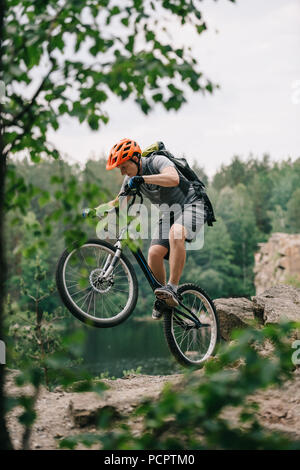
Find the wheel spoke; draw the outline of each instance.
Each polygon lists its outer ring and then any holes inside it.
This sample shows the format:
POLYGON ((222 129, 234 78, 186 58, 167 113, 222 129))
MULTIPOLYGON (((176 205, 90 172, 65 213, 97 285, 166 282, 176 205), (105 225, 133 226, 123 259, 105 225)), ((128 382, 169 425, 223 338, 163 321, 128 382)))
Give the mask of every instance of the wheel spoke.
POLYGON ((89 305, 87 311, 87 313, 89 313, 91 305, 92 300, 94 297, 95 293, 93 290, 92 293, 89 303, 89 305))
POLYGON ((183 355, 184 364, 200 364, 213 353, 217 338, 217 325, 214 310, 210 303, 198 289, 187 286, 186 290, 181 292, 183 298, 182 303, 196 316, 203 327, 197 326, 184 317, 181 317, 180 314, 172 315, 171 320, 171 328, 173 340, 180 354, 180 359, 183 355))
POLYGON ((133 296, 136 291, 133 287, 133 278, 126 263, 121 258, 112 273, 109 279, 105 280, 101 278, 103 268, 110 256, 110 260, 114 255, 114 251, 105 245, 89 243, 70 253, 66 259, 63 271, 63 279, 64 289, 74 308, 78 310, 78 314, 83 317, 89 317, 98 322, 105 319, 113 319, 114 317, 123 313, 127 316, 133 296))
POLYGON ((91 291, 87 293, 89 294, 87 294, 78 301, 79 302, 83 299, 84 299, 83 304, 81 306, 82 309, 85 304, 88 298, 92 293, 94 291, 90 290, 91 291))

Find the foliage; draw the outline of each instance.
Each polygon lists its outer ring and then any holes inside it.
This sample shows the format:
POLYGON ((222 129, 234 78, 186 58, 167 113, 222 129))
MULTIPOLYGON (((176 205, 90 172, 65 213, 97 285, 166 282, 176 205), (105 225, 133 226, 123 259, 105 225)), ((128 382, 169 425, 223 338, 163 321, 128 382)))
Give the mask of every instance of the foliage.
POLYGON ((292 353, 289 336, 300 325, 295 323, 283 323, 279 325, 268 325, 261 329, 250 329, 234 332, 234 341, 221 349, 215 358, 206 363, 204 373, 194 372, 187 375, 185 383, 179 389, 166 385, 160 398, 155 402, 147 400, 130 416, 130 420, 142 417, 144 426, 142 431, 138 436, 125 424, 120 425, 118 429, 111 419, 109 428, 107 422, 98 424, 99 432, 88 436, 74 436, 61 442, 61 446, 74 448, 80 441, 88 446, 98 442, 102 449, 109 450, 145 449, 149 450, 164 449, 182 450, 209 449, 245 450, 300 449, 300 441, 293 441, 283 434, 266 430, 259 421, 259 407, 255 400, 255 394, 260 390, 264 390, 272 385, 281 386, 293 376, 294 366, 291 359, 292 353), (266 341, 271 341, 274 347, 273 354, 269 357, 259 353, 266 341))
POLYGON ((36 367, 29 363, 26 368, 21 372, 17 374, 14 378, 15 385, 21 389, 19 393, 13 397, 9 397, 6 401, 6 413, 17 406, 21 407, 21 412, 19 415, 18 419, 23 428, 21 448, 27 451, 30 447, 30 437, 32 429, 32 426, 36 418, 36 412, 35 407, 39 394, 42 381, 42 371, 40 367, 36 367), (27 385, 30 385, 34 391, 30 394, 29 394, 21 388, 27 385))
MULTIPOLYGON (((58 149, 49 141, 48 130, 58 130, 63 116, 71 116, 81 123, 86 122, 92 130, 98 130, 101 123, 106 124, 108 120, 105 104, 112 93, 122 99, 133 98, 140 109, 146 114, 159 103, 167 110, 178 110, 186 101, 186 95, 188 91, 213 93, 215 86, 210 80, 205 78, 190 50, 184 46, 171 47, 169 21, 171 17, 178 24, 191 26, 198 35, 207 29, 199 10, 200 2, 172 1, 157 2, 136 0, 116 4, 113 0, 54 0, 30 2, 26 0, 0 0, 0 79, 6 85, 6 99, 0 106, 0 263, 0 337, 2 337, 3 303, 7 273, 5 251, 3 241, 3 222, 4 210, 13 212, 12 219, 17 226, 31 204, 48 205, 42 225, 36 227, 36 239, 27 250, 27 256, 33 256, 39 248, 46 248, 45 237, 50 237, 58 220, 64 225, 63 233, 68 248, 84 241, 87 235, 86 230, 82 230, 80 212, 83 201, 87 198, 92 205, 93 198, 98 197, 97 206, 102 196, 98 186, 87 181, 81 185, 74 174, 65 175, 63 164, 49 182, 58 189, 52 193, 44 187, 44 176, 36 187, 26 180, 22 173, 17 176, 16 163, 11 157, 24 152, 35 165, 50 156, 56 160, 60 157, 58 149)), ((3 379, 0 375, 0 445, 8 449, 11 445, 3 416, 3 379)))
MULTIPOLYGON (((78 390, 89 390, 94 386, 88 373, 70 368, 82 353, 80 333, 72 337, 64 334, 61 343, 57 339, 57 331, 49 329, 57 306, 52 295, 45 297, 64 238, 68 248, 85 240, 92 228, 81 221, 81 210, 86 204, 93 207, 108 199, 118 185, 117 177, 108 181, 103 175, 103 162, 88 162, 84 172, 62 160, 57 149, 48 139, 48 130, 58 130, 63 116, 70 116, 96 131, 109 120, 106 108, 111 93, 123 100, 132 98, 145 115, 160 104, 167 110, 178 110, 185 103, 188 91, 212 93, 216 86, 203 75, 192 52, 184 46, 171 47, 169 22, 189 24, 198 35, 207 29, 201 15, 199 0, 192 2, 167 0, 162 2, 134 0, 117 4, 112 0, 40 1, 0 0, 0 80, 6 83, 6 101, 0 104, 0 149, 1 155, 0 178, 0 337, 2 337, 2 302, 6 282, 15 318, 8 318, 8 328, 25 312, 29 312, 27 320, 36 315, 37 323, 26 332, 22 326, 15 331, 19 346, 18 361, 22 353, 33 355, 40 364, 22 363, 23 375, 18 384, 30 383, 35 389, 32 397, 21 396, 14 404, 20 404, 25 409, 20 420, 24 426, 23 448, 27 448, 35 413, 34 408, 42 381, 41 362, 50 382, 69 386, 79 380, 78 390), (3 188, 7 218, 6 237, 7 249, 4 257, 3 228, 3 188), (46 344, 50 336, 49 349, 42 351, 36 345, 46 344), (18 160, 14 157, 25 154, 30 160, 18 160), (6 256, 10 268, 6 279, 6 256), (32 340, 38 332, 39 338, 35 345, 32 340), (65 350, 71 355, 66 359, 65 350)), ((285 226, 290 231, 297 229, 296 224, 300 161, 272 166, 266 157, 262 162, 252 158, 244 164, 237 156, 231 166, 221 168, 210 185, 217 204, 217 194, 226 187, 233 190, 231 203, 234 210, 245 209, 239 233, 231 228, 238 225, 238 219, 225 210, 217 215, 222 241, 212 231, 207 234, 209 250, 196 255, 193 260, 193 274, 213 288, 212 294, 252 293, 251 274, 255 244, 270 233, 280 209, 285 215, 285 226), (204 271, 199 274, 200 261, 204 262, 204 271), (253 230, 250 240, 245 234, 253 230), (245 190, 251 200, 246 202, 245 190)), ((0 376, 0 445, 7 448, 9 444, 3 418, 3 380, 0 376)), ((201 168, 196 168, 203 181, 208 182, 201 168)), ((144 296, 147 309, 152 301, 149 296, 144 296)), ((113 441, 106 440, 105 447, 111 446, 113 441)), ((127 437, 122 437, 125 447, 127 437)))
POLYGON ((290 199, 287 204, 287 223, 291 231, 298 233, 300 232, 300 187, 293 192, 293 193, 290 199))
POLYGON ((135 369, 123 370, 123 376, 124 378, 128 377, 132 375, 138 375, 142 373, 142 366, 139 366, 135 369))
POLYGON ((20 367, 24 356, 32 361, 32 364, 43 369, 45 382, 49 386, 48 372, 45 362, 46 356, 61 348, 61 334, 65 328, 62 323, 65 317, 61 307, 55 306, 52 297, 56 289, 53 278, 49 273, 49 267, 47 261, 47 251, 36 244, 36 237, 41 235, 41 226, 31 211, 23 219, 23 226, 19 227, 20 232, 23 232, 23 236, 15 248, 14 253, 22 253, 19 268, 19 276, 15 275, 10 278, 11 287, 7 307, 8 318, 7 323, 8 335, 14 343, 14 353, 11 359, 11 366, 20 367), (47 301, 47 311, 44 309, 47 301))
POLYGON ((112 380, 116 380, 116 377, 112 376, 110 376, 109 371, 104 371, 106 372, 102 372, 97 378, 97 375, 94 379, 94 380, 98 380, 98 379, 100 380, 105 379, 112 380))
POLYGON ((25 149, 33 162, 38 163, 42 156, 49 155, 57 159, 60 152, 47 140, 47 131, 51 128, 56 131, 59 127, 62 116, 69 115, 81 122, 86 121, 92 130, 96 130, 109 119, 105 106, 111 92, 122 100, 133 98, 142 111, 147 114, 159 102, 168 110, 178 110, 186 100, 185 96, 188 89, 211 93, 215 87, 209 79, 205 79, 189 49, 185 47, 172 47, 168 36, 170 13, 174 23, 191 25, 197 35, 207 30, 199 9, 200 2, 171 1, 157 2, 135 1, 116 4, 111 0, 89 0, 35 2, 7 0, 3 39, 2 78, 7 86, 7 102, 4 107, 3 121, 5 128, 6 153, 15 153, 25 149), (25 94, 17 84, 32 90, 29 98, 25 94), (82 61, 83 53, 86 59, 82 61))
MULTIPOLYGON (((51 354, 44 358, 45 367, 47 368, 49 380, 52 386, 57 385, 73 392, 81 392, 90 391, 100 394, 107 389, 106 385, 100 381, 95 381, 93 376, 80 366, 74 367, 74 363, 79 363, 82 355, 86 339, 85 334, 82 329, 68 334, 65 333, 62 339, 62 347, 51 354)), ((44 380, 43 375, 43 371, 39 364, 34 364, 30 357, 23 357, 21 370, 16 373, 14 372, 12 378, 18 389, 14 396, 10 396, 6 401, 6 413, 10 411, 17 406, 22 407, 18 419, 23 428, 22 442, 20 448, 25 450, 30 448, 30 440, 33 424, 37 416, 36 405, 44 380)), ((13 353, 14 345, 11 338, 9 338, 8 361, 13 353)))

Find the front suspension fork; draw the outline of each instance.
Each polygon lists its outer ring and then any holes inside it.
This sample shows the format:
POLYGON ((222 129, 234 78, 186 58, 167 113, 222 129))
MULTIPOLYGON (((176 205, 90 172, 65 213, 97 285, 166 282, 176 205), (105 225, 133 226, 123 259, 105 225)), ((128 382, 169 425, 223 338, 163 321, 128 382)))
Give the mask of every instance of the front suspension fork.
POLYGON ((108 256, 103 269, 104 272, 103 279, 107 279, 111 274, 115 268, 119 261, 122 253, 122 250, 120 241, 117 241, 114 246, 116 247, 116 251, 114 255, 112 256, 111 254, 108 256))

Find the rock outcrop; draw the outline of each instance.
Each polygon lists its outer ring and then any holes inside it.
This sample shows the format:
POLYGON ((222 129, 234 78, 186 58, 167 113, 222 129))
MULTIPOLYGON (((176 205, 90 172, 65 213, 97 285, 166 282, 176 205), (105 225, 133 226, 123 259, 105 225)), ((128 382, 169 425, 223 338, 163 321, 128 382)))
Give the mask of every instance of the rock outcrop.
POLYGON ((278 323, 281 321, 293 321, 300 322, 300 288, 296 288, 288 285, 279 285, 268 289, 259 295, 254 296, 250 299, 242 298, 216 299, 214 301, 220 322, 221 335, 224 340, 230 340, 231 332, 237 328, 244 328, 252 324, 256 321, 259 324, 278 323))
POLYGON ((221 335, 224 340, 229 340, 233 330, 248 327, 255 319, 253 305, 252 301, 246 298, 222 298, 214 300, 214 303, 217 311, 220 324, 221 335))
POLYGON ((278 285, 267 290, 259 295, 252 297, 254 313, 254 316, 260 319, 264 324, 271 323, 278 323, 281 321, 293 321, 300 322, 300 289, 287 285, 278 285))
POLYGON ((289 283, 300 284, 300 234, 274 233, 266 243, 260 243, 260 249, 255 255, 255 265, 254 269, 255 275, 255 280, 256 294, 259 295, 268 288, 272 287, 279 284, 285 284, 289 283))

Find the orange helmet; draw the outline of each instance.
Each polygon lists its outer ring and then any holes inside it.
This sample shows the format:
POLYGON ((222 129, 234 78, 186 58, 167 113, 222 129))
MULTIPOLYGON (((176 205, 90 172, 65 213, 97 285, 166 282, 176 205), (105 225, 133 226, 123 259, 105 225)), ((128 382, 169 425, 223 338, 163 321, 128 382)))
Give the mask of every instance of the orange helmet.
POLYGON ((110 170, 119 166, 123 163, 129 160, 133 160, 138 165, 141 155, 142 151, 138 144, 134 141, 126 138, 121 140, 121 141, 114 145, 110 151, 109 156, 106 167, 107 170, 110 170))

